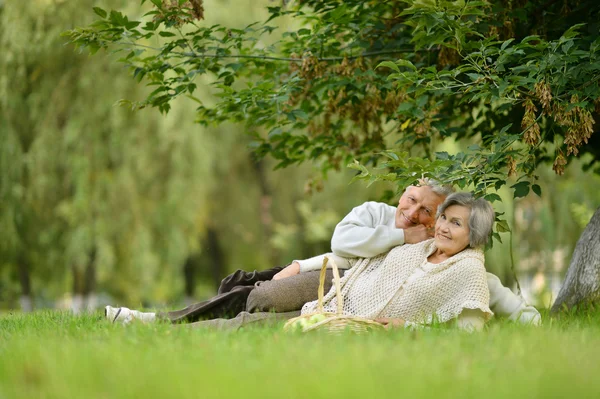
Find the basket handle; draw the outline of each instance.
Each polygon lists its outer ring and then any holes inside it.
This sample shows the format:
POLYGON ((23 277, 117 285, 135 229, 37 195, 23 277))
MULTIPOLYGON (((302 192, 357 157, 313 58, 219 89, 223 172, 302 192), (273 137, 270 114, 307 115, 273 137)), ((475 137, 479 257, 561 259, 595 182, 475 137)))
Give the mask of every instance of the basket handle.
POLYGON ((337 314, 342 316, 343 310, 343 298, 341 293, 340 282, 340 277, 338 268, 334 260, 329 258, 325 255, 323 262, 319 278, 318 297, 318 313, 324 313, 323 299, 324 297, 324 286, 327 267, 327 263, 330 262, 332 267, 332 270, 334 278, 333 279, 336 290, 337 304, 337 314))

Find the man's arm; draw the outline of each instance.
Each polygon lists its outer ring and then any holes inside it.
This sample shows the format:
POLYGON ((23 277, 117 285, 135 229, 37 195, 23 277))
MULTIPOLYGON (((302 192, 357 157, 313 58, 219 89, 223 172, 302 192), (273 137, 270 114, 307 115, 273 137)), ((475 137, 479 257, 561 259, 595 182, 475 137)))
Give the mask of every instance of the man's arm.
POLYGON ((396 209, 386 204, 374 202, 366 202, 352 210, 336 227, 333 234, 331 244, 333 253, 339 256, 369 258, 388 251, 393 247, 404 244, 404 230, 395 228, 395 215, 396 209))
POLYGON ((498 277, 490 273, 487 273, 487 280, 490 293, 490 308, 496 315, 506 317, 511 320, 526 324, 541 325, 541 318, 540 314, 535 307, 527 305, 523 299, 515 294, 508 288, 503 286, 498 277))
POLYGON ((366 258, 373 257, 391 250, 393 247, 407 243, 411 244, 420 242, 430 238, 432 233, 424 225, 419 225, 405 229, 396 228, 395 223, 396 208, 383 203, 367 202, 355 208, 336 226, 332 238, 332 250, 334 254, 345 257, 355 257, 366 258))
MULTIPOLYGON (((277 280, 313 270, 319 270, 322 268, 323 260, 326 256, 330 259, 332 259, 340 269, 348 269, 352 267, 354 263, 354 260, 341 257, 331 253, 327 253, 303 260, 295 260, 288 266, 282 270, 273 277, 273 280, 277 280)), ((328 268, 331 266, 328 263, 328 268)))

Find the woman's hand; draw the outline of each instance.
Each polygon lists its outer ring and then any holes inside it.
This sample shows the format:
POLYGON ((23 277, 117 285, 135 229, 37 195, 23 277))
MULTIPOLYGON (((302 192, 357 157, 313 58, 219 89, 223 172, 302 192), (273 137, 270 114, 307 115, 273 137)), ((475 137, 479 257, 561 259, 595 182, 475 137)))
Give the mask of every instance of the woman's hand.
POLYGON ((272 280, 277 280, 289 277, 296 275, 300 273, 300 265, 298 262, 294 262, 273 276, 272 280))
POLYGON ((388 329, 400 327, 404 327, 405 323, 405 320, 398 318, 380 318, 373 320, 384 325, 386 329, 388 329))

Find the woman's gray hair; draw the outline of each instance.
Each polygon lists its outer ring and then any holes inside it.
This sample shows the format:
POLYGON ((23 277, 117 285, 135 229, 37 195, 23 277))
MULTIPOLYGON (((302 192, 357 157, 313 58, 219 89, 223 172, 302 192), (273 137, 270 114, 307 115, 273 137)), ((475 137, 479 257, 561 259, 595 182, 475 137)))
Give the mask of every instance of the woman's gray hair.
POLYGON ((466 207, 471 210, 468 223, 470 230, 470 247, 475 248, 480 247, 486 244, 491 236, 493 224, 495 220, 495 213, 491 204, 486 200, 482 198, 475 199, 471 193, 461 192, 449 195, 443 203, 438 208, 436 219, 450 206, 457 205, 466 207))
POLYGON ((449 185, 442 185, 436 180, 429 178, 421 178, 419 182, 418 186, 429 186, 434 193, 444 198, 453 193, 454 193, 453 187, 449 185))

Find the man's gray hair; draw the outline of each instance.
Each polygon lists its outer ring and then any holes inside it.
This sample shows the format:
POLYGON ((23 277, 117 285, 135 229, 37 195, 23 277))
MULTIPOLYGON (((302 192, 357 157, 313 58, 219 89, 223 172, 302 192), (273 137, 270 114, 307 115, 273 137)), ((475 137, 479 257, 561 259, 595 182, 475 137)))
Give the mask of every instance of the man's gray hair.
POLYGON ((475 199, 471 193, 460 192, 449 195, 443 203, 439 206, 436 219, 450 206, 455 205, 463 206, 470 209, 470 214, 468 224, 470 229, 470 233, 469 237, 470 241, 469 245, 473 248, 481 247, 487 243, 491 235, 493 224, 495 220, 495 213, 491 204, 486 200, 482 198, 475 199))
POLYGON ((421 178, 419 182, 418 186, 429 186, 434 193, 445 198, 451 194, 455 191, 452 186, 448 185, 443 185, 436 180, 429 178, 421 178))

